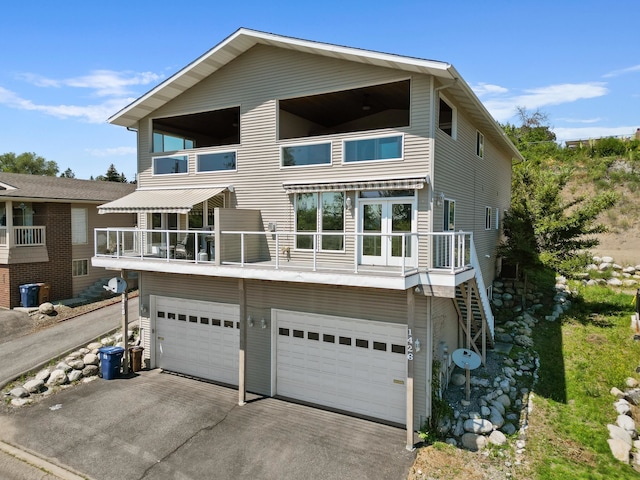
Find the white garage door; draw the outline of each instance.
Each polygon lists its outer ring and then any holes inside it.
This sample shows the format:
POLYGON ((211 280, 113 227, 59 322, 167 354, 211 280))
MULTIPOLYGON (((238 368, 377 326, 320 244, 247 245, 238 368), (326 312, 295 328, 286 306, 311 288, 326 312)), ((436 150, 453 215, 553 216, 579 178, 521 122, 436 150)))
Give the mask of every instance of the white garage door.
POLYGON ((156 322, 156 362, 158 367, 168 370, 234 385, 238 385, 239 315, 239 309, 237 305, 206 302, 167 297, 156 297, 154 310, 156 322))
POLYGON ((297 312, 274 310, 273 315, 275 342, 275 386, 276 394, 402 424, 406 424, 406 388, 407 362, 405 352, 407 337, 407 326, 403 325, 327 316, 297 312))

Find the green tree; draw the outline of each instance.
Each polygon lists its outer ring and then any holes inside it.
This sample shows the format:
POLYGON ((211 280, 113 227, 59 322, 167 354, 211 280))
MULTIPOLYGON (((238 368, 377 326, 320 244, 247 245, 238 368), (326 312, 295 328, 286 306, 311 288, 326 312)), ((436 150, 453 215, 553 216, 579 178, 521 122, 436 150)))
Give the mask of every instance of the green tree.
POLYGON ((60 177, 65 178, 75 178, 75 173, 69 168, 67 168, 64 172, 60 174, 60 177))
POLYGON ((44 158, 32 152, 27 152, 17 155, 12 152, 0 155, 0 171, 14 173, 19 173, 46 176, 56 176, 59 171, 58 164, 54 161, 48 161, 44 158))
POLYGON ((111 164, 108 169, 105 175, 100 175, 96 177, 96 180, 101 181, 106 181, 126 183, 127 181, 126 177, 125 177, 124 173, 119 173, 114 165, 115 164, 111 164))
POLYGON ((501 126, 514 145, 524 154, 529 153, 529 156, 538 157, 556 153, 560 148, 556 141, 556 135, 547 124, 548 118, 547 114, 538 110, 531 112, 524 107, 519 106, 517 109, 517 115, 520 121, 520 127, 509 123, 501 126))
POLYGON ((506 239, 499 248, 499 252, 512 262, 520 264, 525 271, 534 269, 542 265, 565 275, 570 275, 591 261, 588 250, 599 243, 595 235, 606 231, 606 226, 597 222, 597 217, 604 211, 614 206, 618 199, 617 195, 611 191, 605 191, 590 197, 578 196, 570 200, 564 200, 561 194, 571 176, 571 170, 566 169, 555 171, 536 162, 525 161, 514 166, 513 172, 511 209, 505 215, 503 226, 506 239))

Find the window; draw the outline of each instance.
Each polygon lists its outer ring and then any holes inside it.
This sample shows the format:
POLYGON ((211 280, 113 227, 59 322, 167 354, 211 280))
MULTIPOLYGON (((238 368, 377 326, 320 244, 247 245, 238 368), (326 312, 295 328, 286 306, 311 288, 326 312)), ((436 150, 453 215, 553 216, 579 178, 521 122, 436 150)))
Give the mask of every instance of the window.
POLYGON ((197 172, 226 171, 233 171, 237 169, 236 164, 236 151, 226 152, 203 154, 197 155, 197 172))
POLYGON ((484 154, 484 135, 478 131, 477 130, 476 145, 476 155, 481 158, 483 158, 484 154))
POLYGON ((72 276, 75 277, 84 276, 88 275, 88 259, 80 259, 78 260, 72 260, 72 276))
MULTIPOLYGON (((320 193, 301 193, 296 195, 296 232, 304 232, 336 233, 336 235, 320 235, 316 246, 319 250, 340 251, 344 249, 344 192, 322 192, 320 193)), ((296 235, 296 248, 303 249, 314 249, 314 235, 296 235)))
POLYGON ((443 231, 455 231, 455 201, 446 198, 443 202, 444 215, 443 216, 443 231))
POLYGON ((86 208, 72 208, 71 211, 72 244, 88 244, 88 231, 87 218, 88 212, 86 208))
POLYGON ((492 227, 492 208, 490 207, 486 207, 485 210, 485 230, 490 230, 492 227))
POLYGON ((439 101, 439 110, 438 125, 440 129, 445 133, 453 138, 457 137, 456 136, 456 112, 455 108, 450 105, 445 99, 441 97, 439 101))
POLYGON ((403 153, 403 138, 400 134, 399 136, 344 141, 344 163, 364 161, 402 159, 403 153))
POLYGON ((153 143, 153 152, 170 152, 188 149, 236 144, 240 143, 240 110, 238 106, 224 109, 156 119, 152 119, 153 143))
POLYGON ((153 158, 153 175, 176 174, 181 174, 188 173, 188 155, 179 155, 181 156, 157 157, 153 158))
POLYGON ((281 150, 281 165, 284 167, 307 166, 312 165, 322 165, 331 164, 331 143, 324 143, 320 144, 316 144, 289 146, 283 146, 281 150))

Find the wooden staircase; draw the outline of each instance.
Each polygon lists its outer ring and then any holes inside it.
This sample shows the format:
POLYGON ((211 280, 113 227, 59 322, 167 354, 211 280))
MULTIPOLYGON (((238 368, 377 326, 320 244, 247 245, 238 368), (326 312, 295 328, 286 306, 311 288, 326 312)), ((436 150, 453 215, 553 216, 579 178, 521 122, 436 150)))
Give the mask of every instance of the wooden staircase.
MULTIPOLYGON (((475 277, 470 280, 456 287, 456 295, 454 300, 454 304, 458 315, 459 324, 465 337, 465 348, 475 351, 482 359, 483 364, 486 360, 486 353, 487 347, 491 348, 493 345, 493 316, 489 304, 488 299, 484 293, 484 286, 479 287, 478 282, 478 277, 475 277)), ((481 277, 479 282, 483 283, 481 277)))

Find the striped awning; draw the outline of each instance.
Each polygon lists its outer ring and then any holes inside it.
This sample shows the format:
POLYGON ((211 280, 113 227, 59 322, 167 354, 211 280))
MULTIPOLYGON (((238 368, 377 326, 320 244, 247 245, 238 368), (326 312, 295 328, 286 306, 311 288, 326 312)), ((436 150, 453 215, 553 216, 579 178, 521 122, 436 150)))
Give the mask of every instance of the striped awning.
POLYGON ((347 191, 351 190, 355 191, 370 190, 393 190, 422 189, 429 181, 428 177, 415 177, 391 179, 336 181, 328 182, 324 181, 314 182, 299 182, 283 183, 283 187, 287 193, 305 193, 325 191, 347 191))
POLYGON ((138 190, 117 200, 102 205, 98 207, 99 214, 116 213, 170 213, 187 214, 195 205, 215 196, 230 188, 229 186, 220 186, 222 187, 203 188, 177 189, 138 190))

